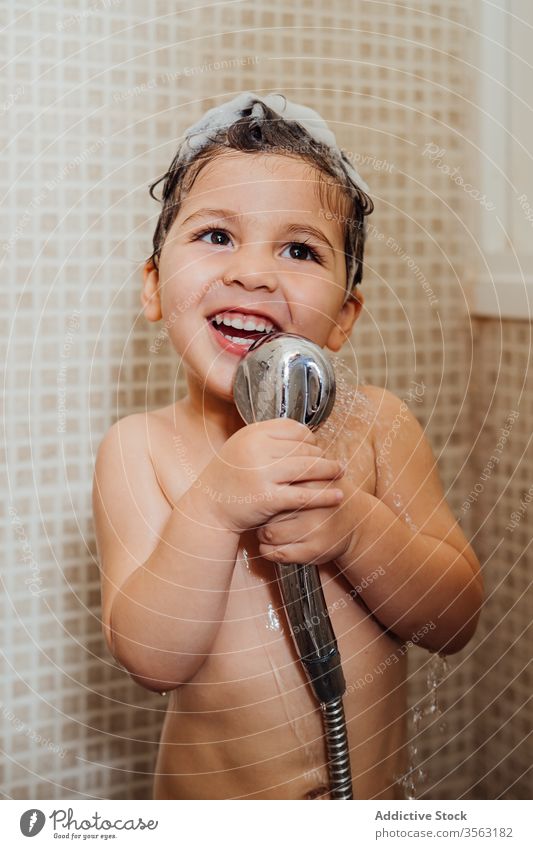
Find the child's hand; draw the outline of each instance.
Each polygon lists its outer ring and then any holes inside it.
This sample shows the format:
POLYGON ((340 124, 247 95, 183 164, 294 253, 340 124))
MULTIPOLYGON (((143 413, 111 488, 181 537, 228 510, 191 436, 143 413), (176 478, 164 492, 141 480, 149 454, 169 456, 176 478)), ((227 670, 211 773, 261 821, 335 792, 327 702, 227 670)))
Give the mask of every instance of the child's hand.
POLYGON ((205 493, 209 514, 222 526, 238 532, 263 525, 273 516, 283 511, 301 510, 306 513, 311 508, 324 508, 339 504, 340 500, 331 481, 342 475, 341 465, 338 461, 325 458, 315 435, 306 425, 286 417, 246 425, 231 436, 213 460, 206 466, 193 486, 205 493), (304 481, 313 482, 313 487, 304 486, 304 481))
MULTIPOLYGON (((358 491, 345 479, 336 482, 335 487, 343 490, 345 496, 339 504, 325 507, 319 507, 294 513, 289 511, 277 516, 257 530, 260 555, 273 562, 294 563, 314 563, 318 565, 334 560, 342 556, 351 544, 355 531, 354 518, 357 514, 358 491)), ((304 485, 313 489, 317 484, 311 481, 304 485)))

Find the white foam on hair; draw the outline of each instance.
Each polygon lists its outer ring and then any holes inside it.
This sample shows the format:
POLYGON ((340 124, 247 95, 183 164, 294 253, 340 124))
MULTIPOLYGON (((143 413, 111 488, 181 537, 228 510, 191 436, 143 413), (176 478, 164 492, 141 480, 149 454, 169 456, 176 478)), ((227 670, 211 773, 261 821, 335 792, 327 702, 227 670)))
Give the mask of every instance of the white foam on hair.
MULTIPOLYGON (((259 100, 288 121, 296 121, 307 131, 312 138, 320 144, 328 146, 339 160, 340 170, 346 172, 354 184, 366 192, 370 191, 367 184, 349 161, 341 159, 341 152, 334 134, 319 113, 310 107, 292 102, 279 93, 273 93, 263 96, 253 92, 247 91, 241 93, 231 100, 210 109, 194 124, 184 132, 186 144, 179 158, 187 162, 211 141, 213 133, 220 129, 229 127, 242 117, 242 112, 251 107, 252 101, 259 100)), ((263 117, 260 105, 255 103, 250 114, 257 119, 263 117)))

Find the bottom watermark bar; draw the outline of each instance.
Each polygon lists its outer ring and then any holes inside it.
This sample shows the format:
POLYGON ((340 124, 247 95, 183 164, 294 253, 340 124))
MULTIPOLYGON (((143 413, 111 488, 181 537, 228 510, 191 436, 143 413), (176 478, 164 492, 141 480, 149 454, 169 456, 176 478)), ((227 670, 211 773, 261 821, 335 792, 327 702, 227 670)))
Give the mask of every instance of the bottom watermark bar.
POLYGON ((528 801, 505 800, 453 801, 419 801, 357 800, 343 804, 337 803, 333 812, 325 816, 323 806, 312 815, 302 815, 301 807, 283 800, 124 800, 93 800, 7 800, 2 802, 3 846, 28 846, 28 838, 36 837, 35 847, 55 846, 64 841, 99 844, 104 841, 123 846, 209 846, 238 848, 270 849, 274 846, 325 846, 335 842, 339 846, 351 847, 388 846, 423 847, 430 845, 531 847, 528 801))

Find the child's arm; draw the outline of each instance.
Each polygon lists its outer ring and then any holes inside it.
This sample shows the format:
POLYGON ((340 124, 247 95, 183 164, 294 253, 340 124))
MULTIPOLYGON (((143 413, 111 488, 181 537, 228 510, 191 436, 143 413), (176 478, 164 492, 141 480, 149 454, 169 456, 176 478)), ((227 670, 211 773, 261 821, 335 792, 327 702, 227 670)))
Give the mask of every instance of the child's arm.
POLYGON ((360 585, 362 579, 379 565, 385 573, 359 591, 363 601, 383 625, 405 640, 425 631, 418 643, 428 649, 448 653, 459 651, 471 638, 476 628, 483 599, 483 585, 479 563, 446 503, 435 460, 420 426, 405 404, 389 392, 381 390, 374 400, 379 426, 375 431, 375 447, 377 482, 375 497, 354 488, 345 480, 343 485, 349 489, 344 499, 357 523, 346 552, 335 561, 353 586, 360 585))
POLYGON ((191 487, 173 508, 162 494, 147 450, 146 423, 144 415, 132 415, 111 426, 99 447, 95 467, 93 490, 93 510, 102 581, 102 627, 110 651, 138 683, 150 690, 163 691, 175 688, 192 677, 206 658, 224 615, 228 592, 239 542, 239 534, 224 528, 209 513, 209 498, 199 499, 199 491, 191 487))

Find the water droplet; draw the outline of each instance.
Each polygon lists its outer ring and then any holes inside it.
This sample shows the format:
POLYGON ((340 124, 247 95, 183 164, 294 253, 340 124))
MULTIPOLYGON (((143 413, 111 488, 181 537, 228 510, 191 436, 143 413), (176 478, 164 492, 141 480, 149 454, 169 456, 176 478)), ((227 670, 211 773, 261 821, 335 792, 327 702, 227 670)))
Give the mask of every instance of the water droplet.
POLYGON ((244 546, 241 550, 242 555, 241 559, 249 575, 258 583, 265 583, 265 580, 261 577, 255 574, 250 566, 248 554, 247 550, 244 546))
POLYGON ((279 618, 276 611, 273 606, 271 602, 269 602, 267 610, 267 621, 266 628, 270 630, 283 632, 282 631, 279 618))
POLYGON ((415 524, 410 515, 406 512, 405 511, 402 515, 407 525, 414 531, 418 531, 419 527, 415 524))
POLYGON ((323 449, 325 456, 340 460, 347 465, 345 475, 347 479, 354 480, 352 467, 357 466, 364 472, 368 471, 365 461, 368 459, 358 452, 365 431, 369 432, 374 423, 375 413, 366 396, 358 387, 364 383, 342 358, 334 354, 329 356, 335 375, 336 386, 335 403, 329 415, 315 431, 319 446, 323 449))

